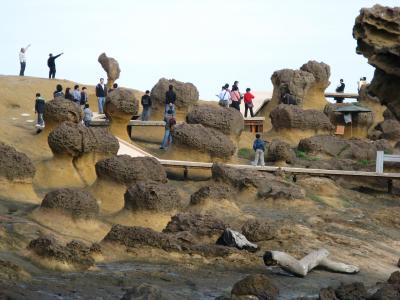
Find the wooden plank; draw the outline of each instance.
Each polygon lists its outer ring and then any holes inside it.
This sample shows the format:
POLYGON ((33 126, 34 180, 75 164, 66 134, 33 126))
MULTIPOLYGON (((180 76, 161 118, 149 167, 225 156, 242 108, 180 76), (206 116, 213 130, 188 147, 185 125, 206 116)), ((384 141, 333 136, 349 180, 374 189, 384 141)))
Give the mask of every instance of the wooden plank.
MULTIPOLYGON (((386 162, 400 162, 400 155, 386 155, 386 154, 383 156, 383 160, 386 162)), ((381 152, 383 151, 378 151, 381 152)))
POLYGON ((244 118, 245 123, 247 121, 265 121, 265 117, 247 117, 249 118, 244 118))
MULTIPOLYGON (((164 127, 165 125, 165 121, 147 121, 135 120, 131 120, 130 122, 129 120, 128 126, 145 126, 164 127)), ((178 124, 176 125, 184 123, 181 121, 180 121, 176 123, 178 124)))
POLYGON ((359 96, 359 94, 351 93, 325 93, 325 97, 330 98, 335 98, 333 97, 342 98, 350 98, 357 99, 359 96))

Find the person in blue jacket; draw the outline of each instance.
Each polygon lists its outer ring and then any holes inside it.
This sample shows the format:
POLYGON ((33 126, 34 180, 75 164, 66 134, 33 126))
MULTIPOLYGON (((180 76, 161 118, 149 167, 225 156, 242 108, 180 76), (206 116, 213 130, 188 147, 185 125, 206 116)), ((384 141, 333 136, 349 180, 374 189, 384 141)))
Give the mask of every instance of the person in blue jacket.
POLYGON ((255 159, 252 164, 255 166, 257 166, 259 162, 261 166, 265 166, 264 160, 265 144, 265 143, 261 138, 260 134, 256 134, 256 138, 254 141, 253 145, 253 149, 255 152, 255 159))

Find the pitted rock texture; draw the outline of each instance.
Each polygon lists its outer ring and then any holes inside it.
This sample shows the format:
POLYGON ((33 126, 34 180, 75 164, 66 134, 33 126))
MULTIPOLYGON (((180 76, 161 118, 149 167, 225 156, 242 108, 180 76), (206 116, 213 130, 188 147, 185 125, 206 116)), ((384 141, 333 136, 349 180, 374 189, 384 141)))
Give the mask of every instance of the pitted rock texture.
MULTIPOLYGON (((255 275, 250 275, 236 283, 234 285, 231 292, 232 296, 240 297, 251 296, 256 297, 256 299, 271 300, 276 300, 279 294, 279 290, 271 279, 265 275, 261 274, 257 274, 255 275)), ((241 299, 248 299, 246 298, 238 298, 241 299)), ((247 298, 250 299, 255 299, 253 298, 247 298)))
POLYGON ((191 83, 186 83, 173 79, 169 80, 164 78, 161 78, 156 85, 152 88, 151 93, 152 100, 154 104, 154 108, 163 110, 165 106, 166 96, 166 92, 168 91, 169 85, 173 85, 173 89, 176 94, 176 99, 175 106, 179 109, 187 109, 194 105, 198 102, 199 98, 199 93, 195 85, 191 83))
POLYGON ((30 158, 25 154, 17 151, 16 149, 1 142, 0 143, 0 176, 6 179, 11 181, 26 180, 32 180, 35 174, 36 169, 30 158))
POLYGON ((274 175, 268 173, 260 172, 256 170, 240 170, 236 168, 217 163, 214 163, 212 167, 212 177, 215 181, 229 184, 238 189, 250 188, 252 187, 257 188, 258 192, 257 197, 263 199, 274 198, 297 199, 301 199, 305 197, 304 190, 295 184, 286 181, 274 175))
POLYGON ((281 129, 309 129, 331 131, 335 128, 328 118, 324 113, 316 110, 304 110, 299 107, 294 105, 289 105, 281 104, 273 110, 272 109, 270 116, 273 127, 278 130, 281 129))
POLYGON ((363 283, 359 282, 353 282, 355 283, 345 284, 341 284, 335 291, 336 297, 340 300, 346 300, 367 299, 368 294, 366 289, 363 283))
POLYGON ((182 205, 182 200, 176 188, 159 182, 151 181, 140 181, 133 185, 128 188, 124 196, 125 202, 125 209, 136 211, 145 210, 161 212, 174 210, 180 208, 182 205))
POLYGON ((193 194, 192 193, 190 203, 193 205, 201 204, 203 203, 208 199, 210 199, 214 201, 216 200, 227 199, 229 200, 232 196, 234 192, 230 186, 221 184, 217 184, 219 185, 209 185, 202 187, 197 191, 193 194))
POLYGON ((389 143, 385 140, 372 141, 368 140, 354 139, 347 140, 336 136, 323 135, 303 139, 299 142, 298 149, 305 152, 315 155, 318 154, 322 154, 338 158, 345 159, 368 160, 376 160, 376 151, 385 151, 392 152, 392 148, 389 143))
POLYGON ((211 128, 207 128, 200 124, 190 124, 182 123, 184 124, 177 125, 172 133, 173 139, 173 143, 177 145, 185 146, 189 148, 210 154, 210 156, 215 157, 227 158, 232 156, 236 152, 236 147, 230 139, 230 138, 225 135, 219 131, 211 128))
POLYGON ((118 118, 129 119, 133 115, 137 115, 139 111, 139 102, 133 90, 125 88, 118 88, 107 94, 104 110, 105 108, 105 114, 111 118, 115 117, 118 118))
POLYGON ((273 98, 281 99, 282 93, 287 92, 295 97, 298 105, 302 106, 307 101, 319 101, 326 102, 324 95, 324 91, 329 86, 330 66, 322 62, 321 63, 314 61, 309 61, 298 70, 285 69, 274 72, 271 78, 274 88, 273 98))
POLYGON ((206 127, 214 128, 226 134, 231 134, 236 136, 240 135, 244 128, 244 120, 242 114, 237 110, 233 108, 227 108, 219 106, 205 105, 196 105, 187 115, 187 123, 192 124, 201 124, 206 127))
POLYGON ((114 81, 118 79, 120 75, 121 70, 120 69, 119 64, 117 60, 111 57, 107 57, 106 53, 102 53, 98 58, 98 61, 107 74, 108 82, 107 82, 109 87, 111 87, 114 81))
POLYGON ((147 157, 132 157, 128 155, 117 155, 97 162, 95 167, 98 178, 109 180, 129 186, 139 181, 143 181, 150 180, 165 183, 167 182, 167 176, 164 168, 155 158, 147 157))
POLYGON ((119 147, 119 141, 109 132, 107 128, 97 127, 87 127, 79 123, 80 124, 69 122, 63 122, 50 133, 48 137, 48 143, 51 149, 54 154, 66 154, 74 157, 78 157, 86 153, 92 152, 110 154, 117 154, 119 147))
POLYGON ((271 142, 268 146, 267 157, 267 161, 278 162, 282 161, 288 163, 292 163, 296 160, 296 156, 294 151, 289 144, 285 142, 280 140, 275 139, 271 141, 271 142))
POLYGON ((41 204, 41 208, 48 209, 55 209, 71 215, 76 218, 92 218, 97 216, 99 212, 99 207, 95 198, 90 194, 84 190, 64 188, 52 191, 46 194, 41 204))
POLYGON ((371 8, 365 8, 361 9, 360 14, 356 19, 353 29, 353 36, 357 41, 357 47, 356 52, 362 55, 368 59, 368 63, 376 68, 372 82, 368 88, 368 92, 374 96, 377 96, 381 102, 391 110, 398 120, 400 120, 400 92, 398 88, 400 84, 400 50, 399 46, 400 32, 400 7, 385 7, 377 4, 371 8))
POLYGON ((270 240, 276 237, 277 235, 277 230, 273 225, 268 222, 255 219, 251 219, 247 221, 246 221, 244 225, 242 227, 242 231, 243 235, 245 235, 248 240, 252 242, 257 242, 261 241, 270 240))
POLYGON ((64 98, 56 98, 52 100, 45 103, 45 107, 44 118, 46 122, 60 123, 66 121, 77 123, 81 122, 83 118, 83 114, 82 109, 78 105, 71 101, 64 98))

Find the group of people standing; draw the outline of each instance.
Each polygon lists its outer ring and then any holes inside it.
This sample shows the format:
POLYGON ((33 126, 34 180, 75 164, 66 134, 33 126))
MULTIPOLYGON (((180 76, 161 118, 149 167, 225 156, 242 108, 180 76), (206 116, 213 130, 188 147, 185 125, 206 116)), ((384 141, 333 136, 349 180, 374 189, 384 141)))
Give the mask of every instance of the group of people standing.
POLYGON ((251 89, 249 88, 246 89, 246 93, 242 95, 239 90, 239 82, 235 81, 230 90, 229 84, 225 84, 222 88, 220 92, 217 96, 219 99, 219 105, 225 107, 231 107, 236 109, 240 112, 240 105, 243 98, 245 106, 245 112, 244 116, 247 117, 249 110, 250 112, 250 116, 254 118, 253 106, 254 108, 253 99, 256 97, 251 93, 251 89))

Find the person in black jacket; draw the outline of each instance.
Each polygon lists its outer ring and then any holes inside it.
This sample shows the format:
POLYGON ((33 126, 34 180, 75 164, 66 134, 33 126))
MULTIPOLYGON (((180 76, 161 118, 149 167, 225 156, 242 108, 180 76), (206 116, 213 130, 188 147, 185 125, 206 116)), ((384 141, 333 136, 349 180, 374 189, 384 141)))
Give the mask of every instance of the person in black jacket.
POLYGON ((45 107, 45 100, 42 98, 40 93, 36 93, 35 108, 35 112, 38 115, 36 127, 37 127, 37 133, 40 133, 43 129, 45 126, 43 115, 44 115, 45 107))
POLYGON ((150 112, 152 104, 152 103, 149 90, 146 90, 145 95, 142 96, 141 101, 141 102, 143 109, 141 117, 142 122, 143 121, 148 121, 150 116, 150 112))
POLYGON ((56 70, 55 59, 56 59, 64 53, 61 53, 55 56, 52 56, 54 55, 50 53, 49 56, 47 63, 47 64, 49 68, 49 80, 50 78, 54 79, 56 74, 56 70))
POLYGON ((169 108, 169 104, 172 103, 173 105, 173 107, 176 100, 176 95, 174 91, 173 90, 173 85, 169 85, 169 89, 166 93, 166 100, 165 111, 166 113, 169 108))
POLYGON ((86 87, 82 87, 80 101, 80 105, 83 106, 86 104, 87 104, 88 98, 87 89, 86 87))
MULTIPOLYGON (((344 93, 345 88, 345 84, 343 79, 340 79, 340 83, 336 89, 336 92, 339 93, 344 93)), ((336 102, 337 103, 343 103, 344 98, 339 97, 335 97, 334 99, 336 102)))
POLYGON ((60 97, 64 98, 65 96, 63 92, 63 88, 61 84, 57 84, 56 89, 56 90, 53 94, 54 98, 58 98, 60 97))
POLYGON ((97 84, 96 89, 96 96, 98 99, 98 110, 99 114, 103 114, 104 113, 104 109, 105 101, 107 94, 107 88, 105 84, 104 83, 104 78, 100 78, 100 82, 97 84))

